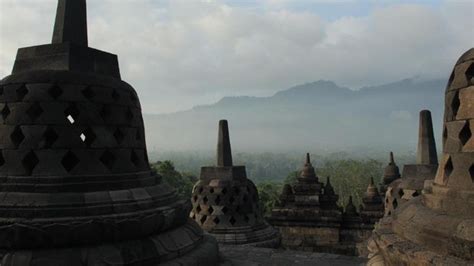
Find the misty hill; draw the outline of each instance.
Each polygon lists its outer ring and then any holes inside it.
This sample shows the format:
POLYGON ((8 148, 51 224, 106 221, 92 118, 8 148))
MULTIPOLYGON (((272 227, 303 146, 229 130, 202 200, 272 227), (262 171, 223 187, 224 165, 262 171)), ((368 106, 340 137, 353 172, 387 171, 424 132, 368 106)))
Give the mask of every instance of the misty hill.
POLYGON ((435 80, 423 81, 412 79, 408 79, 397 82, 354 90, 339 86, 330 81, 319 81, 297 86, 281 91, 270 97, 225 97, 215 104, 196 107, 190 110, 171 114, 153 115, 144 115, 149 150, 213 150, 216 144, 217 124, 219 119, 228 119, 230 123, 231 142, 237 151, 262 152, 309 151, 313 152, 346 151, 359 151, 363 152, 392 150, 399 151, 415 150, 418 126, 418 114, 421 109, 428 109, 432 111, 436 137, 440 137, 444 96, 445 80, 435 80))

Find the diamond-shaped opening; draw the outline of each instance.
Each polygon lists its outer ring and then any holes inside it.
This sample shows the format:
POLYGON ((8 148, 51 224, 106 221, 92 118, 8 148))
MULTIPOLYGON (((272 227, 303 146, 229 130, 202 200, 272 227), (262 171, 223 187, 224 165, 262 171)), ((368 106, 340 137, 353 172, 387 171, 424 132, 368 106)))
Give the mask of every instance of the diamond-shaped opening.
POLYGON ((105 122, 108 117, 109 117, 111 113, 110 109, 108 105, 104 105, 101 109, 99 113, 101 117, 105 122))
POLYGON ((465 73, 466 77, 468 81, 472 81, 470 80, 474 78, 474 63, 471 63, 471 64, 467 69, 465 73))
POLYGON ((225 205, 222 209, 222 213, 226 214, 228 211, 228 209, 225 205))
POLYGON ((469 173, 472 180, 474 183, 474 164, 472 164, 469 169, 469 173))
POLYGON ((31 151, 23 158, 22 163, 22 164, 25 170, 28 175, 31 175, 34 169, 37 165, 39 162, 39 160, 35 153, 32 151, 31 151))
POLYGON ((416 191, 412 193, 412 197, 416 197, 420 195, 418 191, 416 191))
POLYGON ((204 224, 207 219, 207 216, 205 215, 203 215, 200 220, 201 224, 204 224))
POLYGON ((451 102, 451 109, 454 117, 456 117, 459 110, 460 105, 459 92, 460 91, 456 91, 456 92, 451 102))
POLYGON ((115 89, 112 91, 112 98, 114 101, 118 101, 120 98, 120 96, 115 89))
POLYGON ((469 140, 472 136, 472 131, 471 133, 469 121, 466 121, 466 122, 459 134, 459 138, 463 146, 464 145, 469 141, 469 140))
POLYGON ((447 179, 451 175, 454 168, 453 169, 453 164, 451 158, 449 158, 446 163, 445 166, 445 176, 447 179))
POLYGON ((133 120, 134 116, 132 111, 130 107, 128 108, 127 109, 127 110, 125 114, 125 116, 127 120, 128 122, 129 120, 129 122, 133 120))
POLYGON ((90 147, 96 139, 97 137, 93 130, 91 128, 87 128, 87 129, 83 131, 80 135, 80 137, 83 143, 85 143, 87 147, 90 147))
POLYGON ((206 205, 208 201, 208 200, 207 196, 205 196, 203 197, 203 201, 206 205))
POLYGON ((455 75, 455 71, 453 70, 451 73, 450 77, 449 78, 448 83, 446 87, 446 89, 449 89, 451 85, 454 80, 455 75))
POLYGON ((212 194, 214 193, 214 188, 210 188, 209 192, 212 194))
POLYGON ((386 198, 385 201, 386 204, 390 203, 389 202, 388 198, 386 198))
POLYGON ((209 206, 208 211, 209 214, 212 214, 214 211, 215 210, 211 207, 213 206, 209 206))
POLYGON ((61 163, 66 171, 69 172, 73 170, 76 165, 80 162, 76 155, 73 152, 69 151, 62 157, 61 163))
POLYGON ((48 127, 43 135, 44 141, 44 148, 49 148, 56 142, 59 137, 55 131, 50 127, 48 127))
POLYGON ((398 193, 400 198, 402 198, 404 194, 404 190, 403 189, 399 189, 398 193))
POLYGON ((215 198, 215 202, 218 206, 219 205, 221 201, 220 196, 218 196, 215 198))
POLYGON ((125 136, 122 131, 118 128, 117 128, 113 134, 115 139, 119 145, 120 144, 124 141, 125 136))
POLYGON ((202 209, 201 208, 199 204, 196 208, 196 213, 200 214, 198 213, 200 213, 202 209))
POLYGON ((391 216, 391 211, 390 211, 386 214, 389 216, 391 216))
POLYGON ((398 203, 397 199, 394 199, 392 203, 393 207, 393 209, 396 209, 398 207, 398 203))
POLYGON ((131 155, 130 159, 132 163, 136 166, 140 165, 139 164, 139 159, 135 151, 133 150, 131 151, 131 155))
POLYGON ((21 87, 16 90, 17 99, 20 101, 23 100, 24 97, 28 94, 28 90, 25 85, 22 85, 21 87))
POLYGON ((232 215, 230 219, 229 220, 229 222, 232 224, 230 225, 235 225, 236 221, 236 220, 232 215))
POLYGON ((198 197, 199 196, 195 195, 193 197, 193 202, 197 202, 198 197))
POLYGON ((5 120, 11 112, 7 104, 6 103, 4 107, 1 112, 1 113, 3 120, 5 120))
POLYGON ((192 214, 191 219, 195 220, 196 219, 196 215, 194 214, 192 214))
POLYGON ((95 96, 95 94, 91 87, 89 86, 86 87, 86 88, 82 90, 82 95, 83 93, 84 97, 90 100, 91 99, 95 96))
POLYGON ((216 224, 216 225, 220 223, 220 219, 217 217, 216 216, 213 220, 214 224, 216 224))
POLYGON ((10 137, 15 147, 18 148, 22 142, 25 138, 24 134, 23 134, 20 126, 16 126, 14 130, 11 134, 10 137))
POLYGON ((227 192, 227 188, 223 188, 222 190, 222 194, 225 195, 227 192))
POLYGON ((446 143, 448 135, 448 131, 446 125, 443 130, 443 136, 442 134, 443 140, 442 138, 443 144, 443 148, 446 144, 446 143))
POLYGON ((64 113, 67 119, 70 123, 70 124, 74 124, 77 120, 79 116, 80 112, 74 104, 71 104, 65 111, 64 113))
POLYGON ((116 160, 115 155, 111 152, 107 150, 107 151, 104 152, 100 158, 100 160, 103 164, 105 166, 110 170, 112 169, 114 165, 116 160))
POLYGON ((198 192, 200 195, 203 191, 203 187, 200 187, 198 191, 198 192))
POLYGON ((3 150, 0 150, 0 166, 2 166, 6 163, 5 162, 3 154, 3 150))
POLYGON ((33 122, 34 121, 39 117, 41 116, 41 115, 44 111, 41 106, 38 102, 37 102, 30 106, 26 112, 26 113, 30 118, 33 122))
POLYGON ((49 95, 54 99, 56 99, 60 97, 63 93, 63 90, 57 85, 55 85, 51 87, 48 91, 49 95))

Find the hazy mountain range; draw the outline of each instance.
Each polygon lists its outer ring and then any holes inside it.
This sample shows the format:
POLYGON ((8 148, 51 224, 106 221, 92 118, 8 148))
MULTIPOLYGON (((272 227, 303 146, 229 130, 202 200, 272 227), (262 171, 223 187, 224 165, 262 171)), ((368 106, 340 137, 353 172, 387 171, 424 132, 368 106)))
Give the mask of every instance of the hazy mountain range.
POLYGON ((432 111, 435 134, 439 138, 441 131, 446 80, 429 80, 408 79, 378 86, 360 88, 356 90, 338 86, 334 82, 322 80, 297 86, 281 91, 270 97, 226 97, 214 104, 194 107, 190 110, 170 114, 144 115, 149 150, 179 151, 192 150, 214 150, 217 139, 217 127, 219 119, 229 119, 232 148, 237 151, 258 152, 309 151, 313 152, 356 151, 364 152, 378 150, 412 151, 416 149, 416 143, 418 127, 418 114, 421 109, 428 109, 432 111))

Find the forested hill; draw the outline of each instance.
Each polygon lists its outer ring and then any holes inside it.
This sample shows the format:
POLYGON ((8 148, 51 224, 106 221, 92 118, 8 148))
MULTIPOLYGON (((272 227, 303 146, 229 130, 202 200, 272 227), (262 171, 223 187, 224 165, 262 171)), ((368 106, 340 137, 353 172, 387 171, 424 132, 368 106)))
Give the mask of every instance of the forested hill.
POLYGON ((234 149, 247 152, 302 151, 355 151, 363 153, 375 150, 387 150, 404 151, 416 149, 419 110, 426 109, 432 110, 435 133, 439 140, 442 118, 445 80, 432 80, 426 81, 407 79, 398 82, 353 90, 339 86, 330 81, 318 81, 293 87, 277 93, 270 97, 225 97, 215 104, 196 107, 190 110, 171 114, 155 115, 144 115, 148 145, 150 151, 157 150, 213 150, 216 143, 218 119, 229 119, 231 139, 234 149))

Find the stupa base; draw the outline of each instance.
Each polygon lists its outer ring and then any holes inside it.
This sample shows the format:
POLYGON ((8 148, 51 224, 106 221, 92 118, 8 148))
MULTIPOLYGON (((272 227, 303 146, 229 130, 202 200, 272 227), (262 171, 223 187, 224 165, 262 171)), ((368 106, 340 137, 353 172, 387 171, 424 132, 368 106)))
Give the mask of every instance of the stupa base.
POLYGON ((100 265, 188 265, 192 266, 205 265, 217 265, 219 260, 218 246, 215 239, 202 231, 195 223, 189 223, 181 227, 154 235, 146 238, 93 246, 49 249, 7 251, 3 253, 3 259, 0 265, 5 266, 39 265, 46 266, 69 265, 67 266, 100 265))

